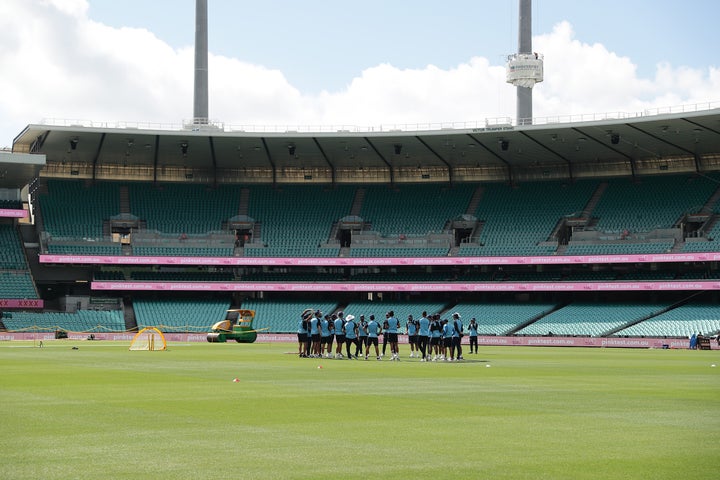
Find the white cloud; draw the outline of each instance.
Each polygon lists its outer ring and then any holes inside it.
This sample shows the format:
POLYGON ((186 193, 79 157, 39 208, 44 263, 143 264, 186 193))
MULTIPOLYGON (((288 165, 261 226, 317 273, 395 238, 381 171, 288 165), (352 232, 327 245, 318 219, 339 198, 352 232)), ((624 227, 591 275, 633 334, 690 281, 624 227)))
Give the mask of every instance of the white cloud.
POLYGON ((577 40, 571 26, 566 22, 558 23, 552 33, 534 38, 534 46, 545 54, 545 82, 536 87, 534 94, 534 113, 536 117, 547 116, 570 115, 610 112, 640 112, 657 108, 720 100, 716 92, 720 91, 718 70, 711 67, 706 71, 684 67, 674 67, 666 63, 657 66, 655 78, 638 78, 636 67, 629 58, 618 56, 600 44, 591 45, 577 40))
MULTIPOLYGON (((179 123, 192 115, 193 48, 174 49, 145 29, 113 28, 88 19, 88 3, 84 0, 0 1, 0 63, 4 66, 0 81, 0 146, 10 144, 14 136, 27 124, 46 118, 82 119, 99 122, 108 121, 179 123)), ((304 94, 290 84, 282 72, 235 59, 210 54, 210 117, 231 124, 280 125, 347 125, 366 126, 474 121, 515 115, 515 89, 505 83, 504 65, 492 65, 487 58, 475 57, 448 70, 429 65, 420 69, 400 69, 384 62, 367 69, 340 90, 311 95, 304 94)), ((711 65, 706 71, 660 63, 653 78, 640 78, 631 59, 617 55, 600 44, 588 44, 577 40, 570 24, 561 21, 550 33, 534 37, 534 47, 545 55, 545 81, 534 88, 534 113, 536 117, 618 111, 631 112, 674 105, 715 101, 720 90, 720 69, 711 65)))

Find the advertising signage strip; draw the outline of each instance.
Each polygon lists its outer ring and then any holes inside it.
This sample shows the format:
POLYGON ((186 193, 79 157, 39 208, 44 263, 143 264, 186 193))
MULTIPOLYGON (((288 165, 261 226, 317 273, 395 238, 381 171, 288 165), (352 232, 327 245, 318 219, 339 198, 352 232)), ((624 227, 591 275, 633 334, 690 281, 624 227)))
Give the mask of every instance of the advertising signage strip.
POLYGON ((6 299, 0 298, 0 308, 7 308, 30 309, 40 309, 44 308, 44 299, 6 299))
POLYGON ((223 266, 350 266, 426 266, 431 265, 446 266, 499 265, 537 265, 651 263, 688 262, 704 262, 720 260, 720 252, 705 252, 701 253, 685 253, 618 255, 559 256, 507 257, 383 257, 369 258, 319 257, 191 257, 119 256, 69 255, 40 255, 40 263, 120 265, 223 266))
MULTIPOLYGON (((482 346, 500 346, 571 347, 640 348, 646 349, 651 348, 685 349, 689 347, 687 338, 637 338, 615 337, 565 337, 559 336, 547 337, 525 336, 486 336, 478 335, 478 344, 482 346)), ((9 332, 0 332, 0 341, 12 341, 16 340, 35 341, 55 341, 54 332, 9 332)), ((166 332, 164 336, 168 342, 207 342, 207 333, 182 333, 166 332)), ((297 334, 266 333, 262 332, 258 334, 258 342, 267 343, 297 343, 297 334)), ((93 335, 96 340, 129 342, 134 336, 135 332, 95 332, 93 335)), ((76 332, 68 332, 68 340, 86 340, 88 333, 76 332)), ((399 341, 403 344, 407 342, 407 335, 399 335, 399 341)), ((716 342, 711 342, 711 349, 716 350, 720 349, 716 342)))
POLYGON ((231 292, 254 291, 309 292, 365 292, 369 291, 400 292, 427 292, 432 291, 463 292, 514 291, 521 292, 544 291, 665 291, 678 290, 683 291, 720 290, 720 280, 715 281, 657 281, 635 282, 539 282, 525 283, 503 282, 469 283, 395 283, 300 282, 296 283, 272 282, 259 283, 251 282, 236 282, 232 283, 218 282, 106 281, 92 281, 91 290, 140 291, 224 291, 231 292))
POLYGON ((27 210, 21 209, 0 209, 0 218, 26 218, 28 214, 27 210))

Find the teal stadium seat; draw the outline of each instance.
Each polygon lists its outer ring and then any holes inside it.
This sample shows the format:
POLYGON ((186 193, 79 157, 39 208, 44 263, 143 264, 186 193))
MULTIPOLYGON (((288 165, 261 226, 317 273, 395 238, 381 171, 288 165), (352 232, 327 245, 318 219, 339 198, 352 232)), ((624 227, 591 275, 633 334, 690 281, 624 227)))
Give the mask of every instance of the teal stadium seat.
POLYGON ((134 300, 134 309, 138 328, 155 327, 164 332, 208 332, 213 324, 224 319, 227 311, 230 307, 229 301, 223 300, 196 300, 192 299, 172 300, 142 300, 134 300))
POLYGON ((609 304, 578 303, 568 305, 558 310, 551 312, 515 333, 519 335, 548 335, 551 331, 554 335, 569 336, 584 336, 597 337, 604 336, 610 331, 667 307, 663 304, 609 304))
POLYGON ((480 233, 479 242, 482 246, 462 246, 458 255, 465 256, 540 256, 555 254, 556 245, 539 245, 543 242, 548 241, 557 223, 561 218, 582 211, 598 185, 597 181, 582 180, 574 183, 544 182, 521 184, 514 188, 504 184, 486 184, 484 193, 474 215, 484 224, 480 233))
POLYGON ((460 313, 465 327, 474 316, 479 326, 478 333, 482 335, 507 335, 516 330, 523 324, 549 312, 556 306, 551 303, 530 303, 526 304, 510 303, 481 303, 463 302, 452 307, 451 311, 460 313))
POLYGON ((14 226, 2 224, 0 227, 0 269, 24 270, 28 268, 25 258, 21 241, 14 226))
POLYGON ((269 186, 256 186, 247 187, 250 192, 248 210, 248 215, 261 223, 261 241, 267 248, 245 248, 245 255, 257 257, 335 257, 339 255, 339 248, 319 247, 328 241, 333 223, 350 213, 355 190, 354 186, 339 186, 330 190, 314 186, 284 185, 279 190, 269 186))
POLYGON ((75 313, 59 312, 44 312, 40 313, 18 312, 13 312, 12 318, 4 318, 3 322, 9 331, 28 332, 54 332, 58 330, 73 332, 85 332, 89 333, 106 332, 124 332, 126 328, 122 311, 118 310, 107 311, 103 310, 79 310, 75 313))
POLYGON ((120 197, 118 184, 112 182, 96 183, 90 187, 81 181, 48 179, 48 193, 39 195, 39 203, 43 218, 45 230, 54 237, 99 239, 103 237, 103 222, 120 213, 120 197))
POLYGON ((169 234, 201 234, 222 229, 222 222, 237 215, 240 199, 241 187, 225 185, 212 189, 202 185, 190 184, 164 184, 154 187, 144 183, 130 183, 128 187, 131 213, 147 222, 147 229, 169 234))
POLYGON ((698 304, 686 304, 659 314, 648 319, 617 332, 616 335, 638 337, 680 337, 688 338, 693 334, 701 332, 707 335, 713 335, 720 332, 720 306, 713 304, 698 304))

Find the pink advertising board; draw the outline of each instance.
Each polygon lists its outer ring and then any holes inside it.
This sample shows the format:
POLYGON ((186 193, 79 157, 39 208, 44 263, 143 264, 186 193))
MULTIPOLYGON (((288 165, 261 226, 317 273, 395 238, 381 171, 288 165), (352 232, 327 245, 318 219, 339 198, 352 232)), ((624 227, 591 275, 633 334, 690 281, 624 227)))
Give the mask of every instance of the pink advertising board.
MULTIPOLYGON (((565 337, 557 336, 553 337, 519 336, 478 336, 478 344, 483 347, 496 346, 574 347, 621 348, 687 349, 689 345, 688 339, 679 338, 667 339, 655 338, 613 337, 609 338, 597 337, 565 337)), ((87 341, 89 333, 68 332, 68 339, 56 340, 53 332, 34 333, 26 332, 0 332, 0 341, 9 341, 18 340, 52 342, 77 344, 78 341, 87 341)), ((288 343, 288 354, 297 350, 297 334, 269 333, 259 333, 257 343, 288 343)), ((206 333, 165 333, 166 340, 171 344, 175 342, 206 342, 206 333)), ((130 342, 134 336, 133 332, 100 332, 93 333, 95 340, 118 341, 130 342)), ((400 335, 399 339, 402 344, 408 343, 406 335, 400 335)), ((712 341, 710 347, 714 350, 720 349, 717 342, 712 341)), ((243 345, 237 345, 237 349, 243 349, 243 345)))
POLYGON ((20 209, 0 209, 0 217, 5 218, 26 218, 28 214, 26 210, 20 209))
POLYGON ((705 252, 701 253, 680 253, 658 254, 568 256, 494 257, 383 257, 367 258, 321 257, 226 257, 138 256, 55 255, 44 254, 39 257, 40 263, 121 265, 216 266, 400 266, 415 266, 512 265, 538 265, 642 263, 697 262, 720 261, 720 252, 705 252))
POLYGON ((34 309, 40 309, 44 308, 44 299, 4 299, 0 298, 0 308, 11 308, 34 309))
POLYGON ((395 283, 303 282, 292 283, 274 282, 195 282, 131 281, 92 281, 91 290, 162 291, 204 291, 211 292, 225 291, 230 292, 253 291, 306 292, 365 292, 369 291, 416 292, 466 292, 513 291, 522 292, 545 291, 646 291, 693 290, 720 290, 720 280, 708 281, 586 282, 537 282, 527 283, 505 282, 465 283, 395 283))

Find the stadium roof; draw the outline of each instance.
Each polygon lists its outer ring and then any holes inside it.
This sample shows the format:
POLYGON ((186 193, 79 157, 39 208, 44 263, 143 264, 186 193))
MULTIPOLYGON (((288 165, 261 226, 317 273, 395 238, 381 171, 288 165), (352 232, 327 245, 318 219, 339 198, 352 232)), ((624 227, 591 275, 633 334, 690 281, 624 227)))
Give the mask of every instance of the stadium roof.
POLYGON ((41 170, 45 163, 45 155, 14 154, 9 151, 0 151, 0 188, 6 188, 19 189, 31 182, 34 178, 38 177, 41 170))
MULTIPOLYGON (((650 115, 633 115, 626 118, 604 118, 522 126, 498 123, 486 123, 479 126, 432 126, 428 128, 370 131, 350 130, 316 131, 243 131, 216 124, 190 125, 185 128, 167 129, 161 126, 115 125, 85 123, 76 125, 30 124, 15 138, 13 152, 44 154, 49 164, 70 162, 74 165, 98 166, 107 165, 148 167, 158 169, 168 166, 178 166, 191 169, 264 169, 278 171, 285 168, 357 169, 372 168, 445 168, 452 172, 455 168, 500 168, 510 170, 524 167, 563 166, 572 175, 573 169, 588 164, 654 161, 665 159, 692 159, 699 171, 703 158, 720 158, 720 109, 650 115)), ((17 179, 0 178, 0 184, 17 183, 17 179)), ((3 162, 0 171, 18 168, 3 162)), ((28 176, 38 173, 32 169, 18 173, 28 176)))

